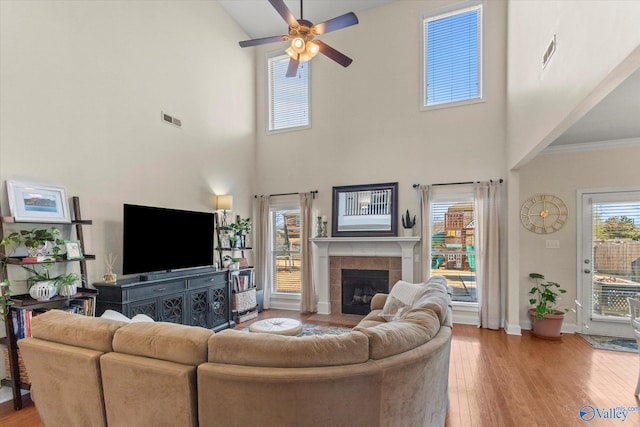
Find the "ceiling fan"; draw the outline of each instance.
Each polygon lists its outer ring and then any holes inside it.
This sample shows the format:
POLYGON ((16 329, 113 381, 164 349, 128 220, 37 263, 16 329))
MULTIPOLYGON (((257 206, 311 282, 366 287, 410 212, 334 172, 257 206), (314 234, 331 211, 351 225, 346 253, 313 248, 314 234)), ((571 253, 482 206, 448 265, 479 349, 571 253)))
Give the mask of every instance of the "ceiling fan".
POLYGON ((296 76, 299 63, 309 61, 319 52, 345 67, 351 65, 352 59, 314 37, 357 24, 358 20, 357 16, 352 12, 333 18, 316 25, 303 18, 302 0, 300 0, 300 9, 301 17, 297 21, 283 0, 269 0, 269 2, 289 25, 288 34, 242 41, 238 43, 242 48, 275 42, 291 40, 291 45, 286 49, 286 53, 291 57, 286 74, 287 78, 296 76))

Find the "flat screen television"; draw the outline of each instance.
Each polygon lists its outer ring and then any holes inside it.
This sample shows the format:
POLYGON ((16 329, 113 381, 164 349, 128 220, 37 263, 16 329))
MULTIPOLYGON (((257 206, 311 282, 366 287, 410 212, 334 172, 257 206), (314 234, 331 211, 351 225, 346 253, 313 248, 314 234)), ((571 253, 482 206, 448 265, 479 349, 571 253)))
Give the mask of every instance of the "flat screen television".
POLYGON ((128 204, 124 204, 123 229, 123 274, 139 274, 170 271, 214 265, 214 214, 210 213, 154 207, 128 204))

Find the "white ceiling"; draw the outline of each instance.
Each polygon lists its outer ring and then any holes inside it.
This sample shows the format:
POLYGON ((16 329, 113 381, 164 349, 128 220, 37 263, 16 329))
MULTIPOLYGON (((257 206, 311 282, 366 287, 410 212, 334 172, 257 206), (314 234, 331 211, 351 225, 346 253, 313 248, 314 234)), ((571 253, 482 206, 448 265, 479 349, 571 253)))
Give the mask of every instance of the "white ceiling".
MULTIPOLYGON (((640 70, 638 70, 568 130, 551 144, 554 147, 605 141, 613 141, 632 138, 640 138, 640 120, 636 115, 640 108, 640 70)), ((286 34, 288 30, 287 24, 267 0, 218 0, 221 5, 249 36, 249 38, 258 38, 286 34)), ((303 4, 304 18, 316 24, 346 13, 360 11, 381 6, 398 0, 305 0, 303 4)), ((286 0, 284 1, 296 18, 300 18, 300 2, 296 0, 286 0)))
POLYGON ((562 135, 553 142, 554 146, 605 141, 614 141, 640 137, 640 117, 636 115, 640 110, 640 69, 636 71, 562 135))
MULTIPOLYGON (((217 0, 227 12, 251 38, 258 38, 288 34, 288 25, 267 0, 217 0)), ((377 7, 397 0, 303 0, 303 18, 317 24, 349 12, 356 12, 377 7)), ((300 0, 284 0, 287 6, 296 18, 300 19, 300 0)))

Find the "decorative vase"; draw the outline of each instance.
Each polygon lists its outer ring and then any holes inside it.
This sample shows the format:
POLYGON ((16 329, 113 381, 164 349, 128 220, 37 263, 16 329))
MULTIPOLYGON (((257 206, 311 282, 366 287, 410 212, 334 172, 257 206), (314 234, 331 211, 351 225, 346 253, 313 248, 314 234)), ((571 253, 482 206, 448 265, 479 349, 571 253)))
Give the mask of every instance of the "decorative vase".
POLYGON ((60 292, 59 292, 61 296, 70 297, 76 294, 77 292, 77 284, 74 284, 70 285, 62 285, 60 288, 60 292))
POLYGON ((116 283, 117 281, 117 275, 113 273, 106 273, 103 278, 106 284, 107 283, 116 283))
POLYGON ((57 294, 56 287, 52 281, 42 281, 36 283, 30 288, 29 293, 32 298, 41 301, 48 301, 57 294))
POLYGON ((316 237, 319 238, 323 237, 322 216, 318 216, 317 219, 317 224, 316 237))
POLYGON ((532 324, 532 331, 534 336, 540 338, 553 340, 557 340, 561 339, 561 329, 565 313, 559 312, 553 314, 549 313, 545 314, 542 319, 537 318, 535 309, 529 309, 528 312, 531 318, 532 324))
POLYGON ((36 247, 27 247, 27 255, 30 257, 46 256, 47 252, 48 252, 49 242, 45 242, 45 243, 36 247))

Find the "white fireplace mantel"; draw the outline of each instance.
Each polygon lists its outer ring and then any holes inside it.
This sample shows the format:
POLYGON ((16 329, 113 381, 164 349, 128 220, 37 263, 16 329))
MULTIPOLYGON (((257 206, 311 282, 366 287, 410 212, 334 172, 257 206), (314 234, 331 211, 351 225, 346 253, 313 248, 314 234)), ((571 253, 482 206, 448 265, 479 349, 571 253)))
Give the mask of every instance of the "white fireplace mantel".
POLYGON ((401 257, 402 267, 402 280, 413 282, 413 257, 415 245, 420 241, 420 237, 329 237, 327 238, 313 238, 309 240, 316 246, 313 253, 314 274, 318 299, 318 314, 331 314, 329 275, 329 256, 401 257))

